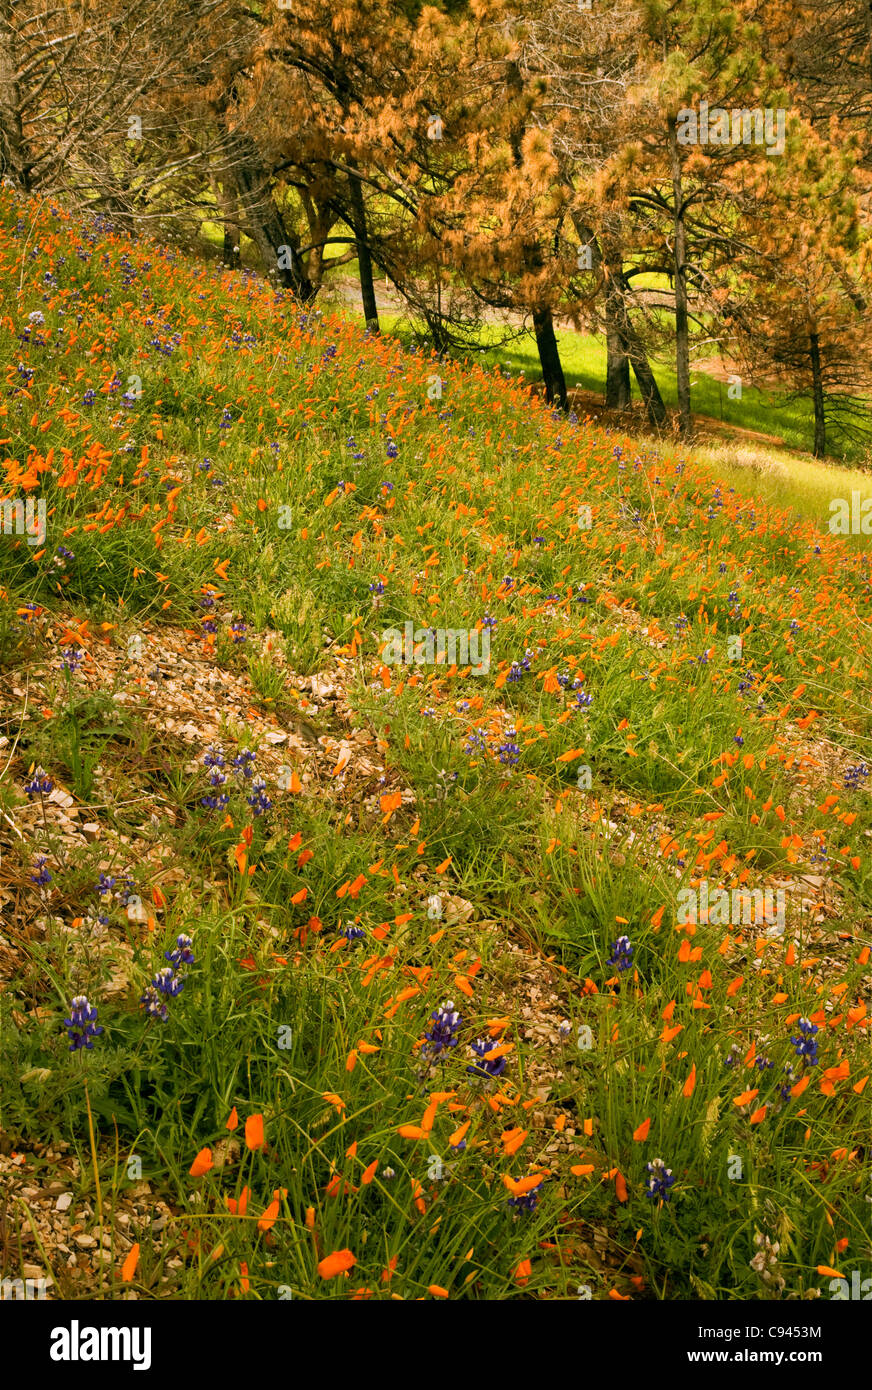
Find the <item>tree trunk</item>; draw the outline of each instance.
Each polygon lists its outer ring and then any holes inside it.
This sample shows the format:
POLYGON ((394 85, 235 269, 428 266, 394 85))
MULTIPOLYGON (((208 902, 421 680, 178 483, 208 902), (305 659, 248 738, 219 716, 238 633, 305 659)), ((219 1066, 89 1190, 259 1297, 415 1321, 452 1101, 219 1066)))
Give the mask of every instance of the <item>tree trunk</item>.
POLYGON ((605 306, 607 354, 607 371, 605 404, 608 409, 622 410, 629 406, 631 398, 630 365, 625 343, 620 330, 620 306, 618 302, 621 298, 619 275, 613 267, 609 267, 605 306))
MULTIPOLYGON (((351 227, 355 234, 358 265, 358 271, 364 317, 367 328, 374 333, 380 333, 377 304, 374 288, 372 261, 369 245, 366 213, 361 180, 351 174, 349 180, 351 227)), ((352 101, 353 89, 343 63, 336 63, 332 70, 332 89, 341 106, 344 130, 352 101)), ((349 154, 347 161, 349 168, 353 170, 357 167, 353 158, 349 154)))
POLYGON ((823 459, 826 455, 826 431, 825 404, 819 335, 815 332, 811 332, 809 338, 813 385, 814 421, 814 439, 813 456, 817 459, 823 459))
POLYGON ((631 363, 645 404, 648 421, 653 427, 659 427, 666 423, 667 416, 666 407, 640 341, 634 333, 628 349, 631 363))
POLYGON ((654 429, 662 426, 667 418, 667 411, 640 338, 632 325, 627 306, 629 286, 624 275, 620 256, 613 248, 603 255, 593 230, 582 221, 574 216, 573 221, 582 242, 593 249, 596 263, 601 263, 607 284, 605 308, 608 358, 607 367, 606 406, 610 406, 610 381, 615 380, 615 400, 619 401, 626 391, 625 405, 629 404, 631 398, 628 367, 632 366, 645 405, 648 422, 654 429), (620 362, 622 353, 628 364, 626 368, 620 362))
POLYGON ((622 410, 629 406, 631 397, 630 374, 630 364, 617 335, 612 331, 607 331, 607 371, 605 403, 607 409, 622 410))
POLYGON ((313 197, 309 189, 304 186, 297 190, 306 216, 308 229, 308 250, 306 262, 307 275, 317 292, 323 286, 324 272, 324 252, 326 240, 329 235, 332 224, 332 215, 327 215, 313 197))
POLYGON ((30 172, 22 127, 20 93, 18 81, 15 38, 10 22, 11 4, 3 3, 0 7, 0 177, 9 178, 17 188, 25 192, 30 191, 30 172))
POLYGON ((563 409, 567 408, 568 403, 567 390, 554 329, 551 307, 539 305, 533 309, 533 325, 543 376, 546 401, 563 409))
POLYGON ((618 280, 620 285, 614 304, 616 329, 633 370, 643 399, 649 424, 656 428, 663 425, 667 418, 667 411, 640 339, 630 320, 626 299, 628 287, 622 273, 618 280))
POLYGON ((267 271, 274 271, 280 283, 291 290, 304 303, 310 302, 316 292, 304 269, 294 237, 286 230, 281 216, 273 201, 268 175, 262 167, 256 145, 251 138, 238 132, 233 132, 231 139, 233 175, 237 190, 239 207, 245 212, 246 229, 256 244, 267 271))
POLYGON ((368 241, 366 213, 360 180, 352 176, 349 180, 353 230, 355 234, 360 285, 363 305, 363 313, 367 328, 374 333, 380 333, 377 303, 375 296, 372 262, 368 241))
POLYGON ((674 271, 676 370, 680 434, 685 439, 692 437, 691 395, 689 349, 689 328, 686 259, 686 230, 684 213, 681 165, 675 125, 670 123, 669 132, 674 210, 674 271))
POLYGON ((236 269, 240 266, 241 257, 239 240, 240 236, 238 228, 225 223, 223 234, 223 264, 232 269, 236 269))
MULTIPOLYGON (((546 401, 565 410, 568 404, 567 390, 554 329, 552 311, 549 305, 541 303, 532 307, 532 320, 543 377, 546 401)), ((509 59, 506 64, 507 87, 512 101, 524 89, 518 66, 514 59, 509 59)), ((536 242, 529 242, 523 246, 523 259, 525 270, 538 271, 542 265, 542 250, 536 242)), ((515 168, 520 171, 523 163, 522 148, 522 126, 513 124, 509 134, 509 142, 515 168)))
POLYGON ((216 207, 220 214, 221 224, 223 228, 223 246, 222 263, 229 268, 238 269, 241 259, 240 252, 241 232, 237 224, 238 216, 234 201, 228 192, 224 181, 214 173, 210 173, 210 184, 216 207))

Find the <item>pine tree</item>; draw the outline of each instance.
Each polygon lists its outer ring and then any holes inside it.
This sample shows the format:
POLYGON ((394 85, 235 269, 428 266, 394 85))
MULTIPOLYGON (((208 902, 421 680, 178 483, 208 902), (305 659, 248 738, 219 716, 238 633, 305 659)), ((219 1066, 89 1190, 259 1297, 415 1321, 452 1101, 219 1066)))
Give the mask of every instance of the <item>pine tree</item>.
POLYGON ((637 248, 650 268, 656 267, 671 280, 679 428, 685 438, 692 434, 691 393, 691 349, 695 333, 709 337, 719 289, 729 284, 730 263, 743 210, 740 204, 741 182, 736 175, 743 165, 764 160, 780 141, 782 119, 786 130, 787 98, 777 69, 760 58, 760 30, 750 22, 751 0, 742 0, 727 9, 715 0, 644 0, 642 7, 645 40, 642 51, 646 76, 628 98, 636 106, 636 120, 622 148, 612 162, 612 170, 635 217, 637 248), (764 106, 771 118, 773 140, 761 117, 764 106))
POLYGON ((772 377, 788 392, 788 398, 810 398, 814 417, 813 456, 825 458, 831 434, 859 441, 869 432, 872 371, 867 347, 872 327, 872 313, 867 302, 869 268, 872 263, 872 236, 862 225, 854 187, 861 142, 855 138, 837 151, 803 122, 790 132, 786 159, 754 171, 748 188, 749 200, 759 211, 747 221, 748 245, 736 264, 737 273, 730 310, 745 371, 772 377))

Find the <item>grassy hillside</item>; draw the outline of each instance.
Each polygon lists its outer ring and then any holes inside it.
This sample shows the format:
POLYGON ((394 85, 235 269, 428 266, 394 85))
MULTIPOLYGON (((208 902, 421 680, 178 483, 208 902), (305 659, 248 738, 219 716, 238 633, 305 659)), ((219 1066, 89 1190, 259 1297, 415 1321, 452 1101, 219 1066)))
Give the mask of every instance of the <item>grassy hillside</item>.
POLYGON ((46 504, 45 536, 0 535, 2 1156, 15 1231, 4 1273, 39 1265, 62 1296, 258 1298, 733 1298, 829 1296, 830 1271, 870 1273, 866 1168, 870 927, 870 582, 864 545, 752 496, 695 456, 671 456, 551 413, 491 370, 441 366, 337 317, 308 312, 250 275, 233 275, 74 221, 52 204, 18 206, 0 191, 3 495, 46 504), (490 661, 390 660, 407 622, 425 659, 425 628, 465 638, 490 661), (783 911, 764 922, 703 905, 736 888, 783 893, 783 911), (64 1216, 44 1220, 28 1186, 61 1182, 74 1198, 64 1216), (763 1241, 780 1247, 765 1281, 759 1271, 763 1241))

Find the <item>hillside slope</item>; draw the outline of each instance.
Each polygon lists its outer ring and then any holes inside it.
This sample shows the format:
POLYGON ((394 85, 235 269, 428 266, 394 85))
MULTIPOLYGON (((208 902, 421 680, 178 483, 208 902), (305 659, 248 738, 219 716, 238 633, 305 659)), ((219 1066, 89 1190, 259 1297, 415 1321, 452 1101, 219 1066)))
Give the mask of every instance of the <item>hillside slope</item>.
POLYGON ((3 1273, 42 1268, 62 1297, 84 1287, 144 1297, 742 1298, 829 1295, 827 1271, 870 1265, 867 1185, 870 873, 867 777, 870 583, 865 551, 734 493, 711 472, 550 412, 495 374, 438 363, 300 306, 255 278, 205 268, 162 246, 127 243, 99 221, 84 228, 51 203, 19 206, 0 189, 3 494, 13 505, 0 544, 0 684, 4 764, 0 782, 3 1174, 16 1222, 3 1273), (735 890, 781 895, 762 919, 735 890), (56 1214, 58 1182, 74 1201, 56 1214))

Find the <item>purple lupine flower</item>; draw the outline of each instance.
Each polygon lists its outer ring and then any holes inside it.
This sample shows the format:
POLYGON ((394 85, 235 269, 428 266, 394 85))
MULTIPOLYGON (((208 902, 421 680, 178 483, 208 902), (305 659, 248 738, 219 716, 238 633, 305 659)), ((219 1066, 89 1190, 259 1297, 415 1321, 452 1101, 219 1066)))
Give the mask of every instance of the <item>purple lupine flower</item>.
POLYGON ((91 1006, 86 996, 77 994, 71 1001, 70 1018, 63 1021, 64 1026, 67 1030, 70 1041, 70 1051, 93 1048, 93 1038, 103 1033, 103 1027, 96 1025, 97 1009, 91 1006))
POLYGON ((616 966, 619 971, 625 971, 632 967, 633 948, 627 935, 622 935, 612 945, 612 956, 608 958, 607 964, 616 966))
POLYGON ((178 934, 175 949, 164 953, 164 957, 170 964, 158 970, 149 983, 139 1001, 144 1008, 148 1017, 155 1018, 164 1023, 168 1021, 168 1000, 178 996, 184 987, 185 975, 179 972, 181 967, 193 965, 192 938, 185 934, 178 934))
POLYGON ((667 1168, 663 1160, 656 1158, 647 1164, 647 1169, 649 1176, 645 1195, 651 1198, 661 1199, 664 1203, 670 1200, 670 1189, 676 1180, 671 1169, 667 1168))
POLYGON ((128 875, 124 875, 124 882, 125 886, 118 891, 118 899, 121 906, 127 907, 131 897, 135 896, 135 889, 136 887, 134 879, 128 875))
POLYGON ((574 691, 580 688, 583 683, 581 678, 573 679, 571 675, 568 671, 557 672, 556 678, 558 685, 565 690, 574 691))
POLYGON ((539 1197, 539 1189, 537 1188, 525 1194, 509 1198, 508 1205, 518 1211, 534 1212, 537 1206, 539 1197))
POLYGON ((421 1050, 422 1056, 426 1059, 438 1059, 440 1054, 456 1047, 458 1042, 456 1035, 462 1023, 462 1016, 455 1010, 454 1001, 446 1000, 441 1003, 437 1009, 431 1013, 432 1025, 430 1031, 423 1033, 426 1041, 421 1050))
POLYGON ((247 804, 251 807, 254 816, 258 817, 271 808, 273 803, 266 795, 266 782, 261 778, 256 778, 252 784, 252 794, 246 798, 247 804))
POLYGON ((521 680, 524 674, 530 670, 531 659, 534 653, 528 649, 525 653, 524 657, 519 661, 513 661, 507 675, 507 681, 515 683, 521 680))
POLYGON ((42 768, 38 766, 33 773, 30 781, 24 785, 24 792, 30 797, 38 795, 46 795, 52 791, 54 784, 42 768))
POLYGON ((496 754, 500 763, 511 766, 518 762, 520 758, 520 749, 516 741, 517 730, 513 727, 508 727, 504 732, 504 741, 496 748, 496 754))
POLYGON ((470 1046, 480 1060, 476 1063, 469 1065, 466 1070, 468 1074, 494 1079, 500 1077, 505 1069, 507 1060, 505 1055, 490 1060, 487 1054, 496 1049, 497 1045, 493 1040, 478 1038, 470 1046))
MULTIPOLYGON (((211 769, 209 781, 211 787, 216 789, 226 783, 226 774, 219 770, 227 764, 221 746, 210 744, 203 753, 203 762, 206 767, 211 769)), ((222 809, 229 803, 229 797, 225 792, 217 795, 213 793, 200 797, 200 805, 209 810, 222 809)))
POLYGON ((475 752, 488 752, 488 743, 481 729, 478 728, 469 734, 463 751, 467 754, 471 754, 475 752))
POLYGON ((176 997, 184 987, 184 978, 177 976, 172 965, 160 968, 151 981, 151 986, 161 994, 171 997, 176 997))
POLYGON ((813 1024, 808 1018, 803 1017, 799 1019, 798 1025, 800 1036, 791 1038, 797 1056, 802 1058, 804 1066, 812 1066, 817 1065, 818 1061, 816 1033, 818 1033, 818 1026, 813 1024))
POLYGON ((81 649, 70 647, 71 648, 62 649, 61 654, 63 658, 62 669, 72 673, 79 669, 84 660, 85 654, 81 649))
POLYGON ((165 1023, 168 1018, 168 1006, 153 985, 149 985, 138 1002, 145 1008, 147 1016, 156 1018, 165 1023))
POLYGON ((193 965, 195 960, 192 950, 192 938, 184 933, 177 936, 175 949, 164 953, 164 957, 177 971, 182 964, 189 966, 193 965))
POLYGON ((34 862, 34 867, 36 872, 30 875, 30 880, 39 886, 44 886, 48 884, 52 881, 52 876, 49 870, 45 866, 47 862, 47 858, 43 855, 38 855, 34 862))
POLYGON ((254 769, 255 753, 251 750, 244 750, 234 758, 232 765, 233 769, 245 778, 251 778, 254 773, 254 769))

